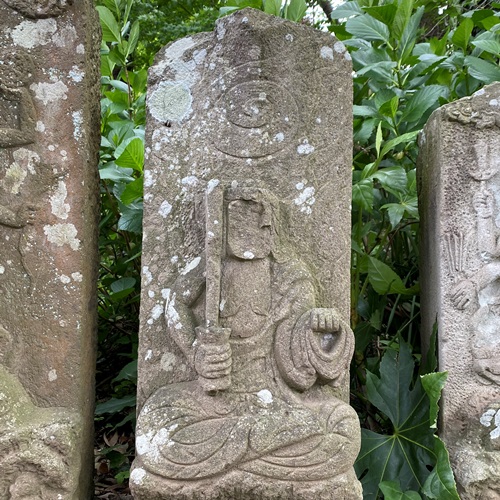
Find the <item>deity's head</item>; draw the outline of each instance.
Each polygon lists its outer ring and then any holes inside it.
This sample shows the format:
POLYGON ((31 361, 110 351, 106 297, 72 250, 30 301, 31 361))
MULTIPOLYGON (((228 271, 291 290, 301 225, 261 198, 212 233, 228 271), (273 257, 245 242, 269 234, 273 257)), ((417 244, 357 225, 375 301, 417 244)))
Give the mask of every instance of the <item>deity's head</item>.
POLYGON ((250 187, 231 187, 226 192, 225 197, 227 205, 226 219, 227 235, 227 249, 228 255, 245 260, 263 259, 272 253, 275 229, 274 220, 279 204, 275 196, 264 188, 250 187))

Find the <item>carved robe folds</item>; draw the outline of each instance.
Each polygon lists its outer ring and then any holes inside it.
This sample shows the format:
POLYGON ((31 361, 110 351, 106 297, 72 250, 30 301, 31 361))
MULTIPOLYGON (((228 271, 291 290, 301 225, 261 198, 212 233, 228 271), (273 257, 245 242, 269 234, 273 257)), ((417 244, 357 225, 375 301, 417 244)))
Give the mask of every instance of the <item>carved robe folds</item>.
POLYGON ((361 487, 352 470, 361 443, 357 414, 347 403, 348 372, 354 346, 353 334, 348 325, 349 295, 350 171, 350 65, 343 46, 330 36, 247 8, 219 22, 215 33, 179 40, 165 50, 150 73, 149 116, 145 205, 137 435, 135 460, 130 482, 136 500, 361 499, 361 487), (319 98, 326 93, 330 96, 326 106, 319 98))

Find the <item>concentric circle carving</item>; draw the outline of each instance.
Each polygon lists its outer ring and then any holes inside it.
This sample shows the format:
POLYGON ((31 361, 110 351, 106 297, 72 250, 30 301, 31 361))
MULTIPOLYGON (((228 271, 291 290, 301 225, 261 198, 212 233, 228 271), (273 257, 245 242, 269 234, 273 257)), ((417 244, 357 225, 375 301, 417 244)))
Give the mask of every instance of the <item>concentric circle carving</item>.
POLYGON ((229 155, 242 158, 249 158, 260 157, 275 153, 283 149, 292 139, 296 133, 298 118, 298 108, 294 98, 286 89, 273 82, 261 80, 255 80, 237 84, 222 95, 216 106, 216 112, 219 118, 216 136, 214 138, 214 144, 217 149, 229 155))

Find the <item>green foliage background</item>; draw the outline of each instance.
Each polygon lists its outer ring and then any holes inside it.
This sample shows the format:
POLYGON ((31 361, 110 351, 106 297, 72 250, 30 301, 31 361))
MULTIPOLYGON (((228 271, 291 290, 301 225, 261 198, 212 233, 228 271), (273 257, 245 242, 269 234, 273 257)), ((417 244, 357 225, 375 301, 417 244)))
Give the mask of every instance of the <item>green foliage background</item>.
MULTIPOLYGON (((358 412, 363 428, 363 445, 356 466, 367 499, 458 498, 444 445, 435 434, 438 399, 447 374, 437 373, 432 351, 426 369, 420 365, 418 238, 418 213, 416 180, 417 136, 434 108, 471 94, 486 84, 500 80, 500 4, 491 1, 385 0, 350 0, 335 9, 325 0, 237 0, 98 0, 98 7, 103 31, 102 54, 101 149, 100 164, 102 211, 100 246, 102 260, 99 287, 99 340, 96 423, 99 433, 133 432, 137 362, 137 338, 139 303, 146 74, 156 51, 168 42, 192 33, 211 30, 218 16, 249 6, 295 21, 312 24, 310 12, 314 12, 317 27, 330 30, 347 46, 354 64, 354 123, 351 296, 351 320, 356 339, 356 354, 352 364, 351 403, 358 412)), ((100 451, 107 458, 119 481, 126 480, 133 450, 113 443, 100 451)))

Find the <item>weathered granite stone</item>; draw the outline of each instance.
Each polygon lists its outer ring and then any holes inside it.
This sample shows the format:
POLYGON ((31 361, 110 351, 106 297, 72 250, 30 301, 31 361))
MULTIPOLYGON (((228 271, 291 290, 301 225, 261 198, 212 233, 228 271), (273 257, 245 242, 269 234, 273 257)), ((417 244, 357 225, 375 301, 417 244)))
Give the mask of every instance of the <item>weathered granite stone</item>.
POLYGON ((343 45, 329 35, 248 8, 218 22, 215 32, 177 40, 162 51, 150 71, 145 181, 145 205, 138 403, 137 456, 131 476, 131 488, 136 499, 361 499, 361 488, 352 467, 359 449, 359 421, 348 403, 348 368, 353 350, 353 334, 349 327, 349 287, 351 160, 351 63, 343 45))
POLYGON ((422 299, 423 331, 429 337, 435 321, 438 327, 439 368, 450 373, 443 395, 441 435, 447 443, 462 499, 500 499, 500 493, 500 202, 500 84, 493 84, 466 98, 438 109, 431 117, 421 137, 421 153, 419 163, 419 181, 422 234, 422 299))
POLYGON ((49 500, 90 498, 93 463, 93 386, 95 358, 96 294, 98 191, 97 174, 99 81, 98 77, 99 23, 91 0, 72 2, 61 0, 0 0, 0 229, 0 499, 35 498, 49 500))

